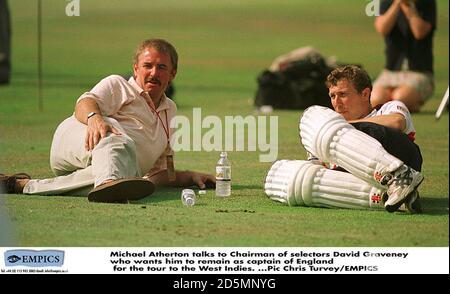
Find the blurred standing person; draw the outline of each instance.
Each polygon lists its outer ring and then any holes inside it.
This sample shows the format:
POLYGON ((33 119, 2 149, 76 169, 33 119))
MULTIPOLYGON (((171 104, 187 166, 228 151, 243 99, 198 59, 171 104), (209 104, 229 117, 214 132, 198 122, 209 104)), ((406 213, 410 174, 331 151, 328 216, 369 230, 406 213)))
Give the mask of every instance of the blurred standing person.
POLYGON ((386 62, 384 69, 375 81, 371 101, 373 108, 392 100, 400 100, 407 106, 410 112, 418 112, 427 99, 432 96, 434 89, 433 66, 433 46, 432 41, 436 25, 436 0, 382 0, 380 7, 380 15, 375 20, 375 30, 384 37, 386 62))
POLYGON ((7 0, 0 0, 0 84, 7 84, 9 83, 11 67, 10 55, 10 51, 11 41, 10 43, 11 33, 10 18, 9 11, 7 3, 7 0))

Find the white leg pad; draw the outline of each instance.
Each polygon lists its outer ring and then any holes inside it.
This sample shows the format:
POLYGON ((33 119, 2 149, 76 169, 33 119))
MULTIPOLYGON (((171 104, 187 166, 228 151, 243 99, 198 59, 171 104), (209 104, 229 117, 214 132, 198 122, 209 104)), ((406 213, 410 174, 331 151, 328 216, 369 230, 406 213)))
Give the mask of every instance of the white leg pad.
POLYGON ((295 179, 298 172, 302 164, 302 161, 290 160, 279 160, 274 163, 266 176, 264 188, 267 195, 269 197, 273 200, 278 201, 283 203, 287 203, 291 206, 295 206, 298 205, 295 199, 295 179))
POLYGON ((270 169, 266 177, 264 187, 266 195, 273 200, 278 201, 283 203, 287 203, 287 193, 288 185, 290 178, 282 176, 278 179, 276 173, 278 169, 286 160, 279 160, 274 163, 270 169))
POLYGON ((339 208, 362 209, 385 209, 381 201, 381 196, 384 191, 375 187, 356 177, 351 174, 339 171, 329 170, 320 165, 314 164, 308 161, 294 161, 282 160, 275 163, 270 170, 266 178, 265 189, 266 194, 273 200, 289 204, 291 206, 299 205, 304 206, 339 208))
POLYGON ((319 158, 320 160, 336 164, 345 169, 357 177, 381 188, 382 187, 379 182, 385 174, 390 173, 402 166, 403 162, 387 152, 378 141, 366 134, 356 129, 351 125, 339 114, 329 108, 317 106, 312 106, 305 111, 300 121, 300 135, 302 143, 306 150, 319 158))
POLYGON ((308 204, 308 206, 337 208, 360 209, 379 209, 384 210, 384 206, 381 202, 381 196, 384 190, 375 187, 349 173, 322 168, 315 175, 313 184, 311 187, 311 192, 302 196, 308 204))
POLYGON ((312 193, 311 187, 312 187, 315 175, 318 172, 324 167, 319 164, 314 164, 308 161, 303 161, 303 165, 300 169, 295 180, 295 197, 297 205, 308 206, 312 206, 309 195, 312 193))

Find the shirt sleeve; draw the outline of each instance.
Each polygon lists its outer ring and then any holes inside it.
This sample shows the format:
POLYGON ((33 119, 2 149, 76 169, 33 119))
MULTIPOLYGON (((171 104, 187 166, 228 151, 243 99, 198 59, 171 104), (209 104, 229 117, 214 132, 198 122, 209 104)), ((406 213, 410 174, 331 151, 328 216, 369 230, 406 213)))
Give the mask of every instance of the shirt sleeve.
POLYGON ((81 100, 88 97, 94 99, 97 103, 100 109, 102 115, 106 116, 110 116, 117 113, 124 104, 130 103, 134 93, 129 93, 131 87, 126 87, 125 83, 128 82, 120 76, 116 75, 112 75, 103 79, 88 92, 86 92, 78 98, 77 103, 81 100))
POLYGON ((400 101, 396 100, 393 101, 390 101, 386 103, 380 108, 379 112, 381 115, 385 115, 393 113, 398 113, 402 114, 406 119, 410 115, 409 111, 404 103, 400 101))
POLYGON ((404 103, 400 101, 396 100, 392 101, 390 101, 386 103, 382 106, 378 112, 378 115, 386 115, 394 113, 398 113, 404 116, 405 117, 406 125, 404 132, 404 133, 408 134, 415 131, 412 121, 411 115, 408 109, 404 103))

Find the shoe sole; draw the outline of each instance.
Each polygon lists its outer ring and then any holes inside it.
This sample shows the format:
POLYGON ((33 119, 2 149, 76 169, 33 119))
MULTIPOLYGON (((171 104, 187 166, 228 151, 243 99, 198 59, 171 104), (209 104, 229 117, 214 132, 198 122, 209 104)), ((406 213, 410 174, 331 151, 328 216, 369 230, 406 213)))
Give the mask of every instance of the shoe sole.
POLYGON ((391 205, 386 205, 385 208, 387 211, 391 213, 397 211, 401 205, 405 203, 407 201, 408 197, 414 190, 415 189, 417 189, 423 181, 424 179, 424 177, 422 175, 421 178, 418 184, 414 186, 410 192, 400 201, 395 204, 391 205))
POLYGON ((409 198, 406 202, 405 200, 405 206, 408 212, 409 212, 412 214, 422 214, 423 212, 423 208, 421 204, 420 196, 418 191, 416 190, 417 197, 416 195, 416 197, 411 203, 409 198), (416 203, 415 205, 413 204, 416 203))
POLYGON ((116 203, 126 203, 132 200, 138 200, 146 197, 150 195, 154 192, 155 188, 154 184, 148 180, 138 179, 125 179, 121 180, 117 180, 100 186, 93 189, 88 195, 88 200, 91 202, 116 203))

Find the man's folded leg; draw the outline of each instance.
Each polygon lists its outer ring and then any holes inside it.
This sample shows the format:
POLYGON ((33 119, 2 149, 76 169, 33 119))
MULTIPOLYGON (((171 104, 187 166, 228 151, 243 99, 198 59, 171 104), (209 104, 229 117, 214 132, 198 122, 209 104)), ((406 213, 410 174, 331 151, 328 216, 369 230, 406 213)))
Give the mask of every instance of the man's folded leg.
POLYGON ((421 173, 406 165, 399 159, 387 152, 383 147, 380 142, 365 133, 358 130, 347 122, 344 117, 328 108, 317 106, 313 106, 305 110, 300 121, 300 135, 301 141, 306 150, 325 162, 329 162, 337 165, 369 184, 387 190, 388 198, 385 202, 385 207, 388 212, 394 212, 406 201, 422 182, 424 178, 421 173))
MULTIPOLYGON (((69 174, 46 179, 32 179, 24 186, 23 191, 24 194, 41 195, 72 195, 70 191, 75 191, 84 188, 88 191, 94 187, 94 182, 95 178, 92 174, 92 166, 85 167, 87 168, 77 170, 69 174)), ((87 192, 82 194, 76 194, 76 196, 87 196, 87 192)))
POLYGON ((92 173, 92 166, 88 166, 87 168, 78 170, 70 174, 47 179, 33 179, 28 182, 23 189, 23 194, 44 195, 67 195, 88 196, 88 200, 92 202, 122 203, 134 200, 138 200, 150 195, 154 192, 155 188, 154 184, 147 180, 140 178, 120 179, 107 182, 94 188, 94 183, 95 179, 92 173))
POLYGON ((302 206, 357 209, 383 209, 382 196, 384 190, 381 190, 356 177, 349 173, 327 169, 321 165, 311 163, 310 161, 296 160, 279 160, 274 163, 269 171, 265 180, 264 190, 267 196, 271 199, 280 202, 289 204, 289 206, 302 206))

